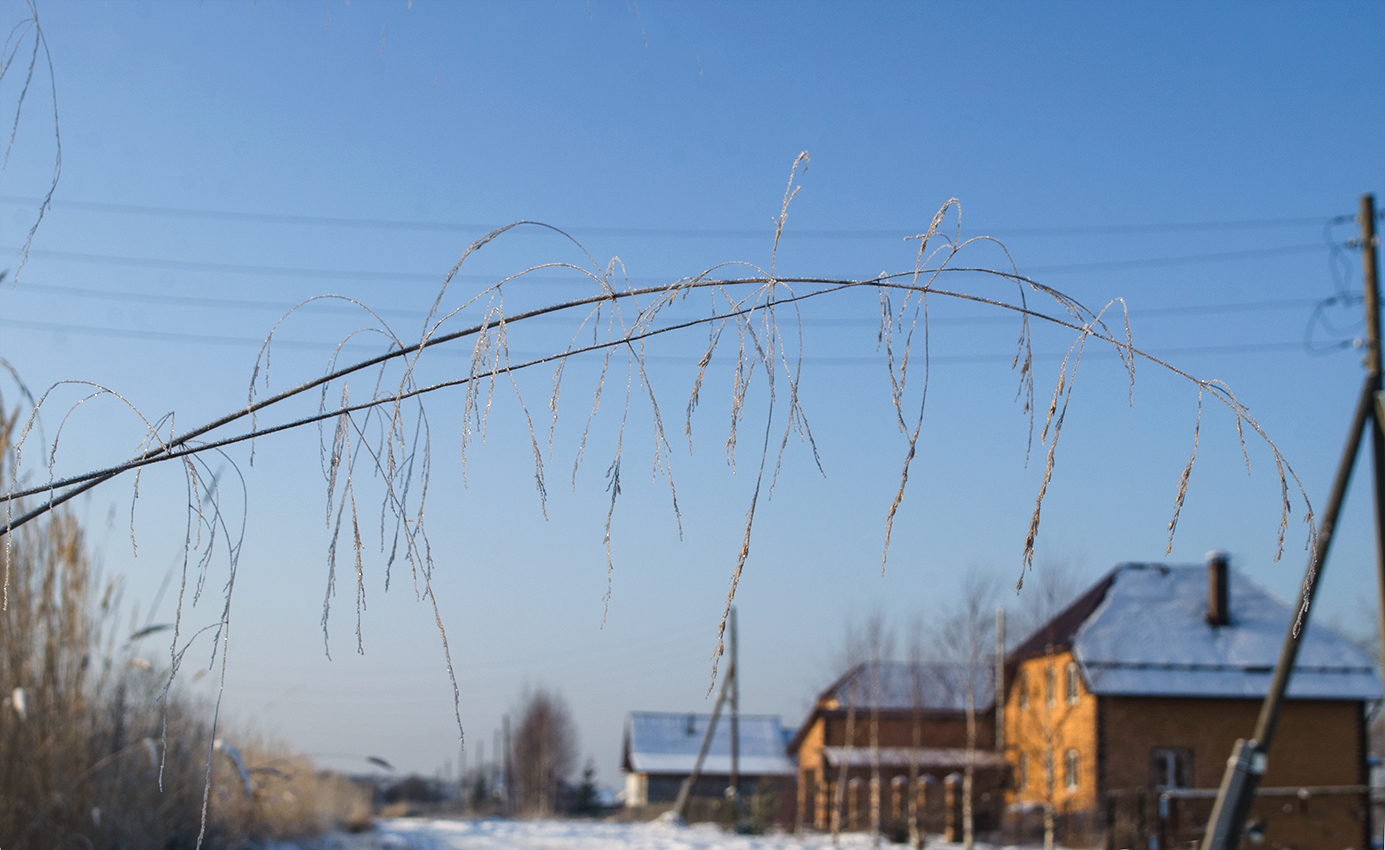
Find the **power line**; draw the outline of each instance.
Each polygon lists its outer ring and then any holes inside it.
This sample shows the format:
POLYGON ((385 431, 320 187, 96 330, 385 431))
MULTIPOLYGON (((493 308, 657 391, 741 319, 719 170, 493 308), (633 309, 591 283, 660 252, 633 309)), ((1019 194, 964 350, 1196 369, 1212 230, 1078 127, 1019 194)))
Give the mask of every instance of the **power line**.
MULTIPOLYGON (((79 252, 32 249, 29 253, 30 258, 59 260, 103 265, 148 268, 164 270, 228 273, 274 277, 323 278, 345 280, 420 282, 441 284, 444 274, 383 271, 367 271, 277 266, 135 257, 79 252)), ((0 251, 18 251, 16 248, 0 247, 0 251)))
MULTIPOLYGON (((430 232, 485 234, 502 225, 473 222, 452 222, 303 215, 96 202, 54 199, 50 205, 56 209, 176 218, 309 226, 343 227, 430 232)), ((1312 217, 1270 218, 1224 221, 1171 222, 1122 225, 1085 225, 990 228, 999 233, 1015 235, 1101 235, 1248 230, 1318 226, 1339 220, 1350 221, 1351 217, 1316 216, 1312 217)), ((575 236, 610 236, 644 238, 773 238, 773 229, 649 228, 601 226, 579 226, 562 229, 575 236)), ((900 239, 914 234, 918 227, 892 229, 792 229, 784 231, 783 238, 848 239, 900 239)), ((36 207, 43 198, 0 194, 0 203, 36 207)))
POLYGON ((1084 272, 1177 266, 1222 262, 1245 259, 1278 257, 1296 254, 1326 252, 1334 247, 1329 243, 1315 243, 1271 248, 1128 260, 1101 261, 1097 262, 1023 267, 1022 271, 1027 275, 1042 273, 1084 272))
MULTIPOLYGON (((88 336, 107 337, 186 344, 229 346, 262 346, 264 338, 237 337, 199 333, 195 334, 152 330, 136 330, 62 323, 9 319, 0 319, 0 327, 5 327, 88 336)), ((275 338, 274 346, 295 349, 329 350, 334 347, 333 343, 296 340, 282 340, 275 338)))
MULTIPOLYGON (((341 301, 329 300, 316 301, 305 305, 301 302, 254 300, 144 293, 49 284, 38 284, 25 280, 11 285, 16 291, 79 297, 105 301, 226 309, 286 312, 296 307, 316 313, 357 314, 362 312, 361 307, 341 301)), ((1220 313, 1244 313, 1312 307, 1320 304, 1321 298, 1294 298, 1154 308, 1139 308, 1128 311, 1132 318, 1143 318, 1220 313)), ((935 324, 1001 324, 1015 321, 1011 316, 986 315, 982 316, 933 316, 929 322, 935 324)), ((808 318, 803 319, 804 326, 874 327, 880 324, 879 318, 808 318)), ((376 315, 420 320, 427 316, 427 311, 389 308, 371 309, 376 315)), ((1112 317, 1119 317, 1120 312, 1113 312, 1112 317)))
MULTIPOLYGON (((33 258, 116 266, 263 276, 368 281, 422 282, 440 284, 444 278, 443 274, 388 271, 369 271, 262 265, 136 257, 79 252, 32 249, 28 255, 33 258)), ((1069 264, 1027 266, 1020 269, 1026 275, 1109 271, 1205 264, 1330 251, 1334 246, 1328 243, 1314 243, 1261 249, 1069 264)), ((533 282, 575 284, 590 283, 589 279, 574 275, 570 278, 544 277, 529 279, 533 282)), ((468 277, 498 281, 502 275, 468 277)), ((11 247, 0 246, 0 251, 18 250, 11 247)))
MULTIPOLYGON (((17 291, 129 303, 144 303, 168 306, 200 307, 224 309, 270 311, 284 313, 294 308, 315 313, 361 314, 362 307, 337 299, 323 299, 307 303, 299 302, 220 298, 201 296, 189 296, 109 290, 48 284, 35 284, 26 280, 13 284, 12 288, 17 291)), ((372 307, 370 311, 380 316, 407 318, 424 318, 428 313, 424 310, 410 310, 372 307)))
MULTIPOLYGON (((158 331, 148 331, 0 318, 0 326, 42 331, 187 344, 261 347, 264 338, 238 337, 158 331)), ((1160 357, 1187 355, 1254 353, 1303 349, 1303 341, 1289 342, 1255 343, 1146 349, 1147 353, 1160 357)), ((1011 363, 1015 355, 1011 352, 1003 354, 987 354, 931 355, 930 362, 937 364, 1011 363)), ((831 366, 854 366, 877 365, 883 361, 881 357, 826 357, 804 356, 802 363, 831 366)), ((336 347, 336 343, 275 338, 274 346, 293 349, 327 351, 336 347)), ((686 364, 690 359, 674 356, 649 355, 644 358, 646 362, 662 364, 686 364)), ((1115 352, 1099 348, 1085 353, 1083 357, 1103 359, 1116 356, 1115 352)), ((1065 356, 1065 352, 1035 353, 1034 360, 1058 360, 1065 356)), ((438 350, 434 355, 471 357, 470 348, 456 351, 438 350)), ((513 349, 510 356, 522 359, 532 359, 542 355, 513 349)), ((1338 347, 1346 347, 1350 343, 1343 343, 1338 347)))

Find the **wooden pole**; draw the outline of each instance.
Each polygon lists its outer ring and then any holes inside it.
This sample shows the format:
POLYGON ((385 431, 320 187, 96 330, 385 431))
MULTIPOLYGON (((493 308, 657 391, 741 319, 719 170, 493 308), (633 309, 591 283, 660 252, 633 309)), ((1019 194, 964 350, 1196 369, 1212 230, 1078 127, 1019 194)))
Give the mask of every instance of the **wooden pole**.
POLYGON ((502 784, 504 791, 502 802, 503 813, 507 816, 512 815, 515 808, 515 799, 511 755, 510 719, 508 713, 502 717, 503 741, 502 784))
POLYGON ((1385 622, 1385 498, 1385 418, 1382 414, 1379 286, 1377 273, 1374 198, 1370 194, 1362 196, 1360 221, 1362 230, 1364 310, 1365 314, 1367 375, 1310 561, 1301 588, 1295 617, 1290 624, 1252 739, 1236 741, 1214 805, 1201 850, 1235 850, 1267 761, 1288 685, 1328 553, 1336 523, 1367 422, 1373 422, 1372 437, 1378 571, 1381 577, 1382 622, 1385 622))
POLYGON ((727 670, 697 756, 692 771, 683 783, 672 811, 677 819, 683 819, 693 786, 699 776, 714 733, 724 703, 727 697, 730 684, 736 674, 734 657, 727 670))
MULTIPOLYGON (((1372 435, 1372 456, 1374 475, 1374 504, 1376 519, 1376 552, 1378 587, 1378 621, 1382 630, 1378 633, 1385 636, 1385 417, 1382 413, 1385 401, 1382 395, 1382 369, 1378 261, 1378 238, 1375 227, 1376 213, 1374 195, 1364 193, 1360 201, 1362 263, 1367 333, 1370 344, 1368 352, 1368 371, 1374 382, 1375 396, 1372 435)), ((1374 836, 1373 811, 1369 795, 1365 795, 1364 825, 1367 847, 1374 836)), ((1385 637, 1382 638, 1380 649, 1382 656, 1381 670, 1385 672, 1385 637)), ((1366 776, 1361 778, 1369 784, 1369 767, 1366 776)))
MULTIPOLYGON (((1364 194, 1360 201, 1360 215, 1364 288, 1364 302, 1368 345, 1367 360, 1369 379, 1373 381, 1375 396, 1372 436, 1372 448, 1374 475, 1374 504, 1376 515, 1376 540, 1377 572, 1380 602, 1378 612, 1381 634, 1385 636, 1385 421, 1380 414, 1382 402, 1382 379, 1379 278, 1378 273, 1378 239, 1375 226, 1376 212, 1374 195, 1364 194)), ((1385 640, 1381 641, 1382 663, 1385 664, 1385 640)))

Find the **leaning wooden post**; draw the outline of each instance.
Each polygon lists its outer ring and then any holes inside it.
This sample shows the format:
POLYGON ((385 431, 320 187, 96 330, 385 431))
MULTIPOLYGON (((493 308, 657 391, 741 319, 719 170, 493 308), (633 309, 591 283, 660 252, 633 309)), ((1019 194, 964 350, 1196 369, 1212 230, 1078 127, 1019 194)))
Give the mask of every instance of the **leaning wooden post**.
POLYGON ((726 698, 729 684, 735 675, 735 662, 734 658, 729 666, 716 702, 691 773, 684 781, 672 811, 676 818, 681 819, 685 818, 686 809, 691 793, 692 788, 699 775, 711 742, 723 704, 726 698))
MULTIPOLYGON (((1375 254, 1376 250, 1374 197, 1366 194, 1361 200, 1361 214, 1368 373, 1352 423, 1317 540, 1301 586, 1296 617, 1291 622, 1251 740, 1236 741, 1208 823, 1201 850, 1235 850, 1266 764, 1282 705, 1327 556, 1337 520, 1367 421, 1373 419, 1372 440, 1374 452, 1377 549, 1383 596, 1385 591, 1385 522, 1380 511, 1385 510, 1385 419, 1381 412, 1381 380, 1379 286, 1375 254)), ((1382 617, 1385 617, 1385 596, 1382 597, 1382 617)))

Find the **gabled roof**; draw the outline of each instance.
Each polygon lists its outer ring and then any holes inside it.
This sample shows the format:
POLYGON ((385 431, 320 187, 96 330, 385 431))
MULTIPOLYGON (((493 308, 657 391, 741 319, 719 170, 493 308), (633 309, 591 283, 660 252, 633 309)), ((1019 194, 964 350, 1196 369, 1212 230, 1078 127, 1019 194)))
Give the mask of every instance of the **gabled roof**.
MULTIPOLYGON (((1134 563, 1120 565, 1052 622, 1052 630, 1042 629, 1011 654, 1011 662, 1032 656, 1037 645, 1053 639, 1056 649, 1071 647, 1088 689, 1097 695, 1228 697, 1256 698, 1265 696, 1288 626, 1296 613, 1293 606, 1234 569, 1228 575, 1230 624, 1212 627, 1206 620, 1208 583, 1206 567, 1134 563)), ((1355 644, 1319 622, 1309 621, 1287 692, 1288 698, 1362 700, 1381 698, 1382 687, 1371 658, 1355 644)))
MULTIPOLYGON (((691 772, 710 721, 710 714, 631 712, 626 729, 624 769, 633 772, 669 775, 686 775, 691 772)), ((738 773, 744 776, 789 776, 795 773, 794 763, 785 754, 785 734, 778 716, 741 714, 738 718, 738 773)), ((730 714, 724 711, 719 718, 702 769, 704 775, 730 775, 730 714)))
MULTIPOLYGON (((845 709, 852 704, 858 709, 878 707, 884 710, 912 710, 917 707, 930 712, 963 712, 966 708, 967 665, 943 663, 880 662, 878 684, 875 677, 877 666, 870 663, 858 664, 818 696, 818 707, 845 709)), ((990 710, 994 699, 994 669, 988 655, 973 671, 973 695, 975 711, 982 712, 990 710)))

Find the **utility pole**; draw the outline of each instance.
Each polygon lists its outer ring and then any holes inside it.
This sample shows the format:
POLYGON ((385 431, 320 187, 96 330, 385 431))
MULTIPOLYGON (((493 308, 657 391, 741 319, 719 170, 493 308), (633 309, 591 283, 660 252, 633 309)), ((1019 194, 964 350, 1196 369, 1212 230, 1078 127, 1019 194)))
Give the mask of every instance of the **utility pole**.
POLYGON ((731 707, 730 730, 731 757, 729 779, 725 794, 729 805, 736 805, 736 790, 738 779, 738 683, 736 631, 736 610, 734 606, 730 610, 730 660, 702 742, 692 770, 681 786, 672 813, 680 821, 684 818, 693 787, 699 776, 716 729, 723 705, 729 702, 731 707))
POLYGON ((463 746, 459 748, 458 767, 457 790, 457 798, 458 802, 464 805, 466 800, 467 758, 466 748, 463 746))
MULTIPOLYGON (((1373 379, 1374 398, 1372 440, 1374 472, 1374 505, 1376 513, 1376 545, 1378 585, 1380 601, 1378 615, 1381 626, 1385 630, 1385 405, 1382 401, 1382 377, 1378 258, 1379 242, 1375 227, 1376 213, 1373 194, 1362 195, 1360 208, 1362 261, 1365 292, 1365 309, 1368 339, 1372 341, 1367 354, 1369 372, 1373 379)), ((1382 663, 1385 663, 1385 639, 1381 641, 1382 663)))
POLYGON ((726 672, 705 733, 692 770, 688 777, 684 780, 672 811, 680 822, 684 817, 693 786, 699 777, 707 753, 714 735, 718 720, 735 674, 734 658, 726 672))
POLYGON ((1291 622, 1251 740, 1237 740, 1217 795, 1201 850, 1236 850, 1261 777, 1264 773, 1286 691, 1323 569, 1366 425, 1372 424, 1373 488, 1376 523, 1377 565, 1380 587, 1380 615, 1385 626, 1385 418, 1385 395, 1381 394, 1382 384, 1379 288, 1374 196, 1366 193, 1360 200, 1360 214, 1366 344, 1367 374, 1330 495, 1300 591, 1295 619, 1291 622))
POLYGON ((514 811, 514 799, 513 778, 511 760, 511 746, 510 719, 508 713, 503 718, 503 771, 502 778, 504 791, 503 802, 503 811, 506 816, 512 815, 514 811))
POLYGON ((493 782, 491 788, 486 787, 488 774, 493 780, 493 773, 487 769, 485 761, 485 749, 484 740, 477 742, 477 779, 481 784, 484 794, 475 800, 476 805, 472 807, 474 812, 485 806, 487 801, 487 796, 493 796, 493 782))
MULTIPOLYGON (((1374 196, 1366 193, 1360 201, 1362 263, 1365 292, 1365 307, 1368 336, 1373 342, 1368 353, 1369 372, 1374 378, 1374 395, 1372 441, 1374 476, 1374 495, 1379 624, 1385 630, 1385 396, 1382 392, 1382 377, 1385 367, 1382 363, 1378 258, 1379 241, 1375 225, 1377 215, 1374 196)), ((1373 846, 1374 828, 1372 821, 1373 805, 1368 794, 1364 808, 1367 846, 1373 846)), ((1385 674, 1385 631, 1381 631, 1382 670, 1385 674)), ((1370 785, 1369 768, 1364 782, 1370 785)))

